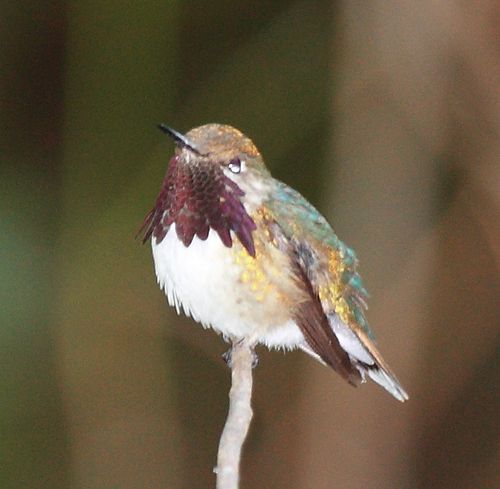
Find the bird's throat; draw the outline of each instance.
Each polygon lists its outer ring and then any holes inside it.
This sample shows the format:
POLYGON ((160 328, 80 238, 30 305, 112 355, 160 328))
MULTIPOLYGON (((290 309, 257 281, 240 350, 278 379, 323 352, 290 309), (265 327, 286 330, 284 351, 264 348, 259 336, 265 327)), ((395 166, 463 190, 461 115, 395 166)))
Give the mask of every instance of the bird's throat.
POLYGON ((158 244, 163 240, 171 225, 174 224, 178 238, 185 246, 189 246, 195 236, 202 240, 206 240, 211 229, 216 232, 225 246, 231 247, 233 242, 232 233, 234 233, 250 255, 255 257, 255 249, 252 234, 256 227, 255 223, 246 210, 241 200, 245 194, 237 184, 225 175, 221 168, 220 164, 208 161, 198 161, 194 164, 183 161, 177 154, 171 160, 160 193, 152 210, 146 217, 144 224, 145 241, 152 235, 158 244))

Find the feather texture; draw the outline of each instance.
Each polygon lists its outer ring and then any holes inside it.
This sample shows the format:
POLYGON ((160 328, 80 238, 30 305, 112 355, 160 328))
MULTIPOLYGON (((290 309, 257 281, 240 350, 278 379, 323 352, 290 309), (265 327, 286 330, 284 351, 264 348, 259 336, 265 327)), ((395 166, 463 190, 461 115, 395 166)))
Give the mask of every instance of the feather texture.
POLYGON ((232 340, 244 339, 252 344, 260 343, 272 348, 292 349, 298 347, 335 370, 353 386, 370 377, 401 401, 407 399, 407 395, 377 349, 366 316, 368 294, 359 275, 355 253, 339 240, 326 220, 304 197, 283 183, 273 179, 253 142, 233 127, 216 124, 209 124, 192 130, 182 137, 171 131, 180 143, 170 163, 154 208, 146 217, 142 228, 145 241, 151 238, 157 278, 171 305, 232 340))
POLYGON ((368 295, 357 269, 358 262, 354 252, 339 240, 326 220, 312 205, 297 192, 277 180, 273 199, 267 202, 269 220, 274 219, 269 225, 276 235, 278 229, 282 236, 279 240, 284 250, 286 248, 297 271, 298 279, 309 293, 311 303, 299 305, 296 313, 297 323, 301 329, 309 347, 327 364, 331 366, 353 384, 367 375, 385 388, 399 400, 406 400, 408 396, 376 347, 373 334, 365 317, 368 295), (328 325, 328 333, 324 325, 328 325))

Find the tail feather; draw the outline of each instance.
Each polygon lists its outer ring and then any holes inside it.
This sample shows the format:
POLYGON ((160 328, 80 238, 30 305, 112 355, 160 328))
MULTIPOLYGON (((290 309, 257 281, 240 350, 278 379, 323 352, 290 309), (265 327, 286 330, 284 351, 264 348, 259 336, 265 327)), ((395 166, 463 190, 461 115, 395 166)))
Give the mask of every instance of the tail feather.
MULTIPOLYGON (((356 366, 360 372, 362 378, 362 382, 365 382, 365 377, 368 376, 372 380, 388 391, 391 395, 401 402, 405 402, 410 398, 397 379, 392 375, 386 372, 376 364, 372 365, 363 364, 353 359, 356 366)), ((318 354, 316 354, 305 342, 299 345, 299 348, 306 353, 311 356, 324 365, 327 366, 327 365, 318 354)))
POLYGON ((389 374, 381 368, 376 365, 372 365, 374 366, 361 367, 371 379, 387 390, 391 394, 397 399, 402 402, 403 402, 409 399, 408 395, 399 382, 394 376, 389 374))

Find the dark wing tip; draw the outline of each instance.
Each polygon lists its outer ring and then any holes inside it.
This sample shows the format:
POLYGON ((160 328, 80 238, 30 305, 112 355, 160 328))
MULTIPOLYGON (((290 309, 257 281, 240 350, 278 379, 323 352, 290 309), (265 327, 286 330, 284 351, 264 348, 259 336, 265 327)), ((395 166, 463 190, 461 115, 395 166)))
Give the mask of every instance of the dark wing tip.
POLYGON ((134 239, 137 239, 141 234, 142 236, 141 240, 144 245, 152 235, 153 229, 152 223, 155 211, 154 207, 145 217, 143 222, 137 231, 136 231, 134 239))
POLYGON ((299 285, 304 289, 309 299, 299 304, 295 314, 295 320, 311 349, 327 364, 331 367, 353 386, 357 386, 361 380, 361 376, 357 368, 351 362, 349 356, 341 346, 330 325, 319 298, 317 294, 315 293, 306 273, 301 266, 297 256, 293 256, 292 260, 296 268, 296 274, 299 285))

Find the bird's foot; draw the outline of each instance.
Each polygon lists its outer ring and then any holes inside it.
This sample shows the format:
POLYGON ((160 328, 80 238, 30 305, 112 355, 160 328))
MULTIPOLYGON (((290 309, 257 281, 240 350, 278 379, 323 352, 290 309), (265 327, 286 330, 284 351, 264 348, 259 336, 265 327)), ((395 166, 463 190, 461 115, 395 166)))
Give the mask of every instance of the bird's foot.
POLYGON ((253 348, 252 350, 252 369, 256 368, 258 366, 259 362, 259 358, 257 354, 253 348))
MULTIPOLYGON (((230 347, 227 351, 222 354, 222 357, 227 366, 231 369, 232 367, 232 355, 233 347, 230 347)), ((259 363, 259 359, 257 354, 253 348, 251 349, 252 357, 252 369, 257 367, 259 363)))
POLYGON ((222 354, 222 358, 226 364, 229 368, 232 368, 232 346, 231 348, 222 354))

